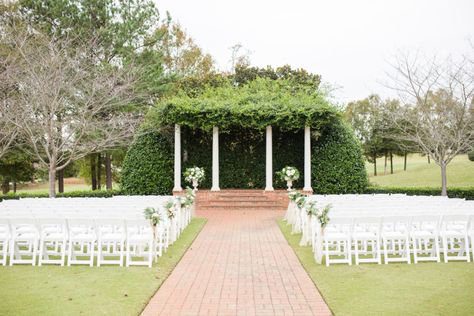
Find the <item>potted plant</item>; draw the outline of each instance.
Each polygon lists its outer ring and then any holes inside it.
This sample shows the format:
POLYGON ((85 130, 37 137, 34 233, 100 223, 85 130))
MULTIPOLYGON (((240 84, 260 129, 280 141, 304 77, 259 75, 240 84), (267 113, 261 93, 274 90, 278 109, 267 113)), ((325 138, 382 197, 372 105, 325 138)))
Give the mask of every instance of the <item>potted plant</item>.
POLYGON ((191 183, 195 191, 197 188, 200 182, 204 179, 205 175, 204 169, 195 166, 191 168, 187 168, 184 173, 185 179, 187 182, 191 183))
POLYGON ((298 180, 300 175, 298 170, 294 167, 289 166, 285 166, 278 174, 282 181, 286 181, 287 183, 288 191, 291 191, 292 186, 293 182, 294 181, 298 180))

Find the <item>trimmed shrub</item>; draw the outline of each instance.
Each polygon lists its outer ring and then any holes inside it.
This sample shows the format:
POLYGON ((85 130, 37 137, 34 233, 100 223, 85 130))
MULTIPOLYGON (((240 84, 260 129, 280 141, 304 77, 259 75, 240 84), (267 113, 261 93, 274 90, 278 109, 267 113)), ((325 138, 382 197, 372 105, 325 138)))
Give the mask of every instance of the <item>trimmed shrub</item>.
POLYGON ((355 137, 350 127, 341 122, 326 128, 312 147, 312 186, 315 193, 326 194, 360 193, 364 192, 368 185, 368 180, 362 150, 359 142, 355 137))
POLYGON ((470 151, 468 153, 468 158, 470 161, 474 161, 474 150, 470 151))
POLYGON ((121 188, 124 194, 140 195, 163 194, 170 194, 173 187, 173 169, 174 161, 173 146, 171 142, 172 137, 168 136, 167 133, 159 133, 149 131, 138 136, 130 147, 124 160, 121 178, 121 188))
MULTIPOLYGON (((55 198, 62 198, 83 197, 104 197, 102 198, 112 197, 118 195, 122 195, 122 192, 118 190, 112 190, 108 191, 73 191, 62 193, 57 193, 55 198)), ((48 193, 44 192, 40 193, 32 192, 23 192, 19 193, 9 193, 5 195, 0 196, 0 201, 5 200, 17 199, 24 198, 47 198, 49 197, 48 193)))
MULTIPOLYGON (((312 172, 313 188, 317 193, 355 193, 364 191, 368 183, 361 148, 349 127, 340 122, 330 127, 326 128, 318 140, 313 140, 312 172)), ((170 194, 173 186, 173 136, 166 133, 160 134, 153 132, 139 136, 129 150, 124 162, 122 176, 122 189, 125 194, 170 194)), ((263 189, 265 184, 265 134, 261 131, 237 128, 227 133, 220 134, 220 188, 248 188, 263 189)), ((204 167, 206 179, 200 184, 200 188, 210 188, 212 177, 212 135, 208 132, 181 127, 183 158, 182 169, 195 166, 204 167)), ((274 142, 274 173, 289 165, 303 172, 304 159, 304 138, 303 131, 282 131, 275 127, 273 134, 274 142)), ((285 188, 286 184, 275 175, 274 180, 274 188, 285 188)), ((297 188, 303 186, 303 175, 293 186, 297 188)), ((181 182, 186 185, 183 177, 181 182)))
MULTIPOLYGON (((413 195, 436 196, 441 196, 441 188, 406 187, 375 187, 371 186, 373 187, 368 187, 365 191, 365 193, 372 194, 402 194, 413 195)), ((448 188, 448 197, 453 198, 463 198, 467 200, 474 200, 474 187, 469 187, 465 188, 448 188)))

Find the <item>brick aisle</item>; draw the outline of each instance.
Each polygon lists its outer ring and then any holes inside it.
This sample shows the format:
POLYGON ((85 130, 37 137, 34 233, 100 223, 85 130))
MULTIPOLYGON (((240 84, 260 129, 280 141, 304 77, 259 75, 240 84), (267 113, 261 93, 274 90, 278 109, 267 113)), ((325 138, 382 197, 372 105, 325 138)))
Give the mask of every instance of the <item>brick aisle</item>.
POLYGON ((282 216, 282 212, 268 211, 214 211, 197 214, 208 218, 208 222, 172 273, 146 307, 142 315, 331 315, 329 309, 277 226, 276 219, 282 216))

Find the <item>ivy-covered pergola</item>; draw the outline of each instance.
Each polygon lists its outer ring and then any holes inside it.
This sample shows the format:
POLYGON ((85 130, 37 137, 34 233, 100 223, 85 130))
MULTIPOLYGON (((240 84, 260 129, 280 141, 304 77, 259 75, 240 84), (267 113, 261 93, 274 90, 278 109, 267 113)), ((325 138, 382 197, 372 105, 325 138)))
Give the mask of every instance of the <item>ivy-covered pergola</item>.
POLYGON ((173 191, 182 191, 181 180, 181 130, 183 126, 193 129, 198 129, 212 133, 212 191, 220 191, 219 174, 219 133, 230 132, 234 127, 265 131, 266 155, 265 191, 273 191, 273 148, 272 132, 275 127, 282 131, 291 131, 304 130, 304 191, 312 191, 311 180, 311 134, 316 135, 327 125, 336 123, 340 118, 337 109, 329 103, 323 94, 296 89, 285 81, 257 79, 250 84, 235 89, 235 87, 221 87, 205 92, 197 97, 186 95, 180 95, 163 101, 149 113, 149 121, 162 126, 174 127, 174 184, 173 191))

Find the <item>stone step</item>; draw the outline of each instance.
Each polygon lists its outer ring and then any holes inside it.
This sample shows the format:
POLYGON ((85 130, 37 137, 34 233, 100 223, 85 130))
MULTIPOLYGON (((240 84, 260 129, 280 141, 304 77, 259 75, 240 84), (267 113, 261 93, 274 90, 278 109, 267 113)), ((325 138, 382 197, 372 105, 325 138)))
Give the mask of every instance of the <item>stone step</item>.
POLYGON ((220 201, 210 201, 208 202, 202 203, 198 202, 198 205, 201 206, 207 207, 208 206, 212 206, 233 207, 240 207, 240 206, 244 207, 261 206, 263 207, 268 206, 266 207, 278 206, 282 204, 275 201, 261 201, 257 202, 253 201, 239 201, 237 202, 233 201, 229 203, 224 202, 220 201))
POLYGON ((228 210, 237 211, 252 211, 273 210, 284 210, 287 208, 280 206, 276 206, 270 207, 266 206, 258 207, 221 207, 217 206, 213 207, 212 206, 208 207, 203 207, 197 206, 197 210, 202 211, 230 211, 228 210))

